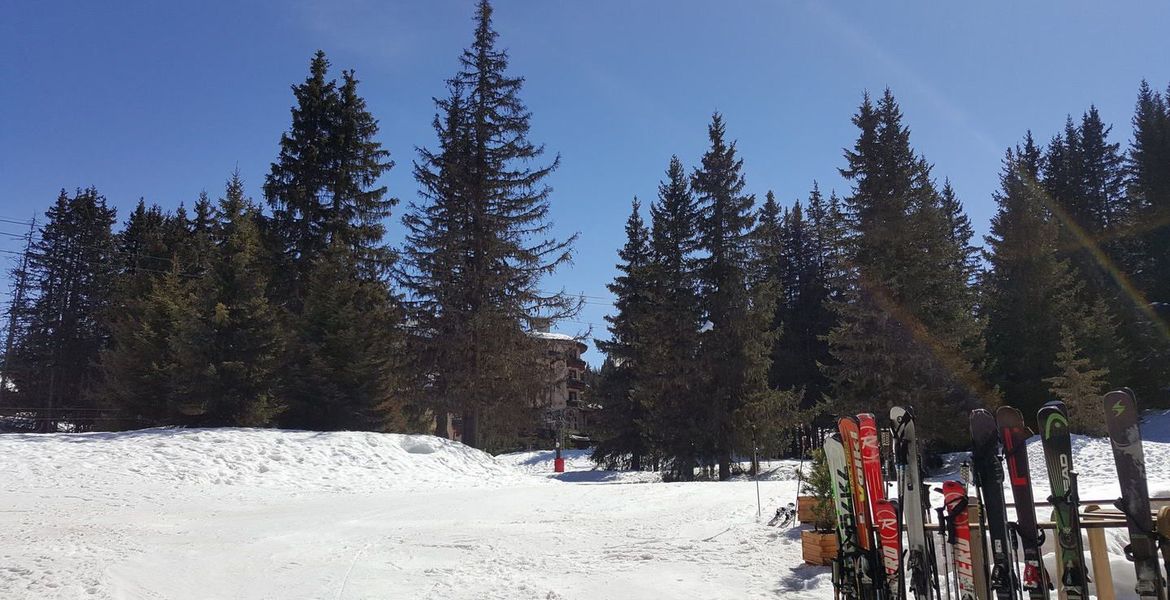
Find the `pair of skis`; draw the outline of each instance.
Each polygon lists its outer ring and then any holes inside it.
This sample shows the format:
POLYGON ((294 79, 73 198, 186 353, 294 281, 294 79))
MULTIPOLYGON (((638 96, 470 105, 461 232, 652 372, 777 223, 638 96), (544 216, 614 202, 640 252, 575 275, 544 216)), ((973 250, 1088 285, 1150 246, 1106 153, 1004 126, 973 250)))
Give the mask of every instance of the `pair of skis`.
MULTIPOLYGON (((1144 600, 1167 600, 1166 586, 1158 562, 1159 545, 1170 576, 1170 557, 1167 553, 1166 536, 1157 529, 1151 513, 1136 399, 1132 391, 1125 389, 1108 393, 1103 398, 1106 424, 1113 452, 1122 494, 1114 504, 1126 517, 1130 538, 1126 551, 1127 559, 1134 563, 1137 578, 1136 593, 1144 600)), ((1082 542, 1075 470, 1073 466, 1068 412, 1063 402, 1055 401, 1044 405, 1037 414, 1056 519, 1057 558, 1063 569, 1062 583, 1069 600, 1087 600, 1089 596, 1087 571, 1082 542)), ((1043 600, 1039 593, 1045 589, 1042 578, 1035 588, 1028 588, 1029 578, 1026 569, 1024 582, 1032 600, 1043 600)), ((1038 551, 1040 540, 1030 539, 1030 532, 1020 531, 1024 542, 1026 564, 1030 565, 1029 540, 1038 551)), ((1019 450, 1015 452, 1015 466, 1027 466, 1026 454, 1019 450)), ((1166 517, 1165 529, 1170 530, 1170 511, 1162 510, 1166 517)), ((1015 448, 1022 448, 1022 440, 1012 440, 1015 448)), ((1017 495, 1017 510, 1021 501, 1017 495)), ((1034 520, 1034 510, 1028 516, 1034 520)), ((1017 485, 1013 479, 1013 492, 1017 485)))
POLYGON ((843 550, 834 571, 835 580, 849 598, 901 599, 906 597, 906 568, 910 574, 910 590, 918 600, 932 600, 938 589, 934 566, 933 546, 925 531, 925 515, 930 506, 922 488, 920 456, 912 411, 896 406, 890 413, 892 428, 891 444, 899 489, 898 500, 887 498, 882 472, 879 432, 874 415, 867 413, 839 419, 838 430, 825 442, 825 451, 833 478, 834 499, 839 521, 838 538, 843 550), (908 539, 908 566, 903 566, 902 530, 908 539))
POLYGON ((831 474, 834 504, 838 518, 837 531, 840 550, 833 574, 836 587, 847 597, 865 600, 880 600, 901 598, 901 539, 900 514, 896 501, 886 498, 882 474, 878 430, 874 416, 868 413, 852 417, 844 417, 838 420, 838 431, 825 440, 824 449, 831 474))
MULTIPOLYGON (((991 569, 988 584, 998 600, 1014 600, 1026 592, 1029 600, 1048 600, 1050 587, 1041 558, 1044 538, 1037 525, 1026 447, 1026 441, 1030 433, 1019 410, 1007 406, 998 408, 995 414, 983 409, 972 411, 969 421, 972 444, 971 474, 982 510, 980 516, 991 543, 989 554, 991 569), (1003 485, 1005 476, 1001 454, 1007 463, 1007 478, 1012 490, 1017 516, 1014 528, 1009 524, 1003 485), (1023 547, 1024 573, 1022 579, 1016 572, 1016 557, 1012 554, 1018 544, 1023 547)), ((948 542, 951 546, 956 576, 957 594, 960 600, 976 599, 975 569, 984 567, 973 563, 968 490, 960 481, 946 481, 943 487, 948 542)), ((1067 446, 1071 455, 1071 440, 1067 446)))

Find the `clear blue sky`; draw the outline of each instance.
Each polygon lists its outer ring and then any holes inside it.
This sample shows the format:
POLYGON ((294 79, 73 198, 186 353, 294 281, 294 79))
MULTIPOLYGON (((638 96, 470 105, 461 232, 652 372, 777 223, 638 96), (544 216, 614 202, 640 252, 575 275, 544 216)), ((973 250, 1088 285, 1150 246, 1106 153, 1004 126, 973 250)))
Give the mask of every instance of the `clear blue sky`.
MULTIPOLYGON (((1067 113, 1078 115, 1094 102, 1114 126, 1114 140, 1127 143, 1138 82, 1144 77, 1163 90, 1170 79, 1170 2, 1034 1, 930 2, 595 0, 585 1, 497 0, 495 25, 511 55, 512 72, 528 78, 523 95, 533 113, 532 138, 562 155, 563 166, 553 177, 553 216, 562 235, 580 231, 576 262, 548 282, 592 297, 579 323, 564 323, 563 331, 604 333, 605 298, 632 195, 650 201, 672 153, 692 167, 705 148, 705 127, 713 110, 722 111, 743 156, 749 189, 761 196, 770 188, 786 203, 805 195, 814 178, 826 189, 846 190, 836 172, 856 134, 849 120, 864 91, 892 87, 903 108, 915 147, 934 163, 936 176, 951 178, 981 237, 986 231, 1003 150, 1030 128, 1043 141, 1057 131, 1067 113)), ((415 146, 433 144, 431 96, 443 94, 443 80, 456 70, 459 51, 471 41, 473 0, 342 0, 334 1, 6 2, 0 31, 0 217, 22 219, 42 213, 61 188, 95 185, 124 216, 140 197, 168 208, 193 201, 202 189, 216 196, 237 165, 255 199, 289 121, 290 85, 304 79, 312 52, 324 48, 336 69, 356 68, 364 96, 381 124, 381 140, 399 164, 384 181, 403 201, 416 197, 410 171, 415 146)), ((395 214, 390 241, 399 244, 401 231, 395 214)), ((0 249, 15 249, 20 243, 0 235, 0 249)))

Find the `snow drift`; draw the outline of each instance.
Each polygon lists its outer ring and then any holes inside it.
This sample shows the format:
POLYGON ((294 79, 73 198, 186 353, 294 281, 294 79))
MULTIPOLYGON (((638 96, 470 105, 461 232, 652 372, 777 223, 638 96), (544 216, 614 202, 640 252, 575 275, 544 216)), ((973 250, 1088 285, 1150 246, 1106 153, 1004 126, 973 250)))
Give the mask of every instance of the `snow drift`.
POLYGON ((9 481, 68 482, 75 486, 78 481, 126 483, 130 480, 148 480, 155 484, 240 486, 312 491, 358 492, 509 485, 522 478, 526 483, 540 483, 540 479, 526 477, 521 472, 481 451, 436 436, 345 432, 317 432, 235 428, 231 429, 153 429, 113 433, 0 435, 0 467, 9 481))

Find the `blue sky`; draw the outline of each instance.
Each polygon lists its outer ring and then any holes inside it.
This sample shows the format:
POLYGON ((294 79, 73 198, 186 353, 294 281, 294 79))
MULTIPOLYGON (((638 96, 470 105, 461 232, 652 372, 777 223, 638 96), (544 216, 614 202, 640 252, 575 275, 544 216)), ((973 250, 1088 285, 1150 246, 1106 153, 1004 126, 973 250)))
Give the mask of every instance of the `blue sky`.
MULTIPOLYGON (((576 261, 547 284, 590 296, 579 322, 562 324, 563 331, 604 333, 605 297, 632 196, 651 201, 672 153, 692 168, 705 148, 705 127, 713 110, 721 110, 744 159, 749 189, 761 196, 771 188, 786 204, 806 194, 814 178, 827 190, 848 191, 836 173, 856 133, 849 120, 863 93, 891 87, 902 105, 915 147, 934 163, 936 177, 950 177, 981 236, 987 230, 1002 152, 1030 127, 1042 141, 1094 102, 1114 128, 1113 139, 1127 144, 1137 86, 1143 77, 1162 90, 1170 80, 1170 2, 1033 1, 931 2, 597 0, 587 1, 498 0, 495 25, 512 57, 512 72, 528 78, 523 95, 533 113, 532 138, 563 158, 553 178, 552 216, 561 235, 580 232, 576 261)), ((60 189, 95 185, 124 216, 140 197, 168 208, 193 201, 202 189, 216 196, 237 165, 255 199, 289 121, 290 85, 304 79, 311 54, 321 47, 337 69, 354 68, 372 111, 382 124, 381 140, 399 164, 384 181, 405 202, 417 194, 409 169, 417 146, 433 144, 431 97, 439 94, 471 37, 473 0, 340 0, 332 2, 6 2, 0 33, 0 218, 26 219, 41 214, 60 189)), ((390 242, 400 243, 399 211, 392 224, 390 242)), ((0 249, 16 249, 19 241, 0 235, 0 249)))

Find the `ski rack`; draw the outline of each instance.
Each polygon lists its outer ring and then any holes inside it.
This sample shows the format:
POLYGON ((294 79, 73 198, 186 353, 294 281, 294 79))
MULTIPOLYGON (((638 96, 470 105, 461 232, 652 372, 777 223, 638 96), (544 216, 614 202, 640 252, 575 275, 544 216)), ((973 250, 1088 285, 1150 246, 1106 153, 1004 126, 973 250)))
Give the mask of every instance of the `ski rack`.
MULTIPOLYGON (((1112 500, 1081 501, 1079 514, 1083 518, 1079 526, 1084 531, 1088 542, 1093 580, 1097 600, 1116 600, 1108 550, 1104 529, 1128 528, 1124 514, 1112 509, 1112 500)), ((975 571, 976 587, 980 598, 987 598, 987 585, 985 569, 977 567, 975 571)), ((1056 587, 1060 598, 1064 598, 1062 578, 1062 564, 1056 560, 1056 572, 1049 578, 1056 587)), ((1055 538, 1056 522, 1051 514, 1048 521, 1037 522, 1037 528, 1054 534, 1048 540, 1055 538)), ((985 565, 988 558, 976 550, 980 545, 972 542, 972 560, 985 565)), ((970 523, 973 537, 986 535, 985 528, 973 518, 970 523)), ((945 532, 945 527, 936 523, 927 523, 924 528, 929 532, 945 532)), ((1170 497, 1151 498, 1151 506, 1155 503, 1170 505, 1170 497)), ((982 509, 972 494, 969 498, 969 510, 982 509)), ((1035 502, 1039 505, 1052 506, 1049 502, 1035 502)))

